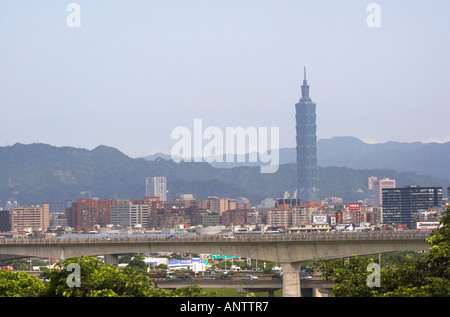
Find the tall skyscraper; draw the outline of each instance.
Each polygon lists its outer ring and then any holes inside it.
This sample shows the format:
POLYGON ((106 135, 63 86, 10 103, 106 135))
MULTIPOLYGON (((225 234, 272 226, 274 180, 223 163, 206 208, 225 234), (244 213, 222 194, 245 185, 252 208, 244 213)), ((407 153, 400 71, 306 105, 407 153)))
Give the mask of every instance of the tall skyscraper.
POLYGON ((319 199, 318 190, 317 163, 317 147, 316 124, 316 105, 309 96, 309 86, 306 79, 306 66, 304 69, 304 79, 301 88, 302 97, 299 102, 295 105, 296 111, 296 121, 297 165, 297 188, 299 197, 301 201, 314 201, 319 199))
POLYGON ((161 201, 166 201, 167 199, 166 177, 147 177, 146 180, 146 196, 149 197, 159 197, 161 201))

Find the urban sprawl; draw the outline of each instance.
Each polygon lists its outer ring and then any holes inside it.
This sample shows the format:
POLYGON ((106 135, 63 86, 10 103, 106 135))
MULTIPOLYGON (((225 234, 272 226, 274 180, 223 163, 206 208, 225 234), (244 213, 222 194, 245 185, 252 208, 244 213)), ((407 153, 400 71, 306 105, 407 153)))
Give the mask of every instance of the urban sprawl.
MULTIPOLYGON (((46 203, 19 206, 18 202, 8 202, 5 207, 0 209, 0 229, 2 237, 23 238, 48 238, 70 234, 121 233, 165 233, 169 234, 185 232, 200 234, 216 234, 220 233, 245 234, 308 233, 330 231, 406 230, 431 230, 440 224, 438 218, 444 210, 448 200, 442 198, 442 188, 435 187, 410 186, 402 188, 395 187, 395 180, 370 177, 367 182, 373 194, 363 201, 348 203, 337 197, 314 201, 301 201, 296 195, 285 192, 282 198, 267 198, 254 207, 247 198, 231 198, 209 197, 205 199, 195 199, 192 194, 180 194, 176 200, 164 200, 159 196, 154 195, 136 199, 115 199, 81 198, 75 201, 58 204, 46 203)), ((164 179, 163 185, 154 186, 156 191, 166 192, 166 177, 157 177, 153 179, 164 179)))

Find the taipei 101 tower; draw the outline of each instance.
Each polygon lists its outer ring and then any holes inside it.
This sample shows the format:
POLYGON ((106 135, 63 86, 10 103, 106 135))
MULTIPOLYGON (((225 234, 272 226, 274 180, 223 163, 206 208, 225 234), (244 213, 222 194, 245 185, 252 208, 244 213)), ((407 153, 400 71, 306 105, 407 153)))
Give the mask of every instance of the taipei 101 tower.
POLYGON ((315 201, 319 199, 318 192, 317 161, 317 147, 316 124, 316 105, 309 96, 309 86, 306 79, 306 68, 305 66, 303 84, 301 87, 302 96, 299 102, 295 105, 296 111, 296 138, 297 148, 297 194, 301 201, 315 201))

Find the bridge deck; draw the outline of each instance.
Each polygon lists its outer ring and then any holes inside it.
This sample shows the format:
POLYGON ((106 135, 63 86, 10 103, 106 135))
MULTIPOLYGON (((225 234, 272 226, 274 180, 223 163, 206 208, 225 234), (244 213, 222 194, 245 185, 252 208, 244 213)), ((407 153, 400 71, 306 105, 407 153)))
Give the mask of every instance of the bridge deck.
POLYGON ((174 238, 148 236, 144 234, 129 237, 117 236, 112 235, 107 238, 99 238, 95 236, 84 238, 62 238, 65 236, 54 238, 38 239, 12 238, 0 239, 0 245, 35 244, 81 244, 98 243, 137 242, 165 242, 163 243, 189 242, 193 243, 198 242, 218 242, 222 243, 228 240, 233 243, 264 242, 286 242, 293 241, 297 242, 306 241, 359 241, 399 240, 423 240, 429 237, 431 233, 424 231, 407 230, 403 231, 381 232, 327 232, 304 234, 305 233, 248 235, 250 234, 237 235, 232 238, 216 235, 194 235, 178 236, 174 238))

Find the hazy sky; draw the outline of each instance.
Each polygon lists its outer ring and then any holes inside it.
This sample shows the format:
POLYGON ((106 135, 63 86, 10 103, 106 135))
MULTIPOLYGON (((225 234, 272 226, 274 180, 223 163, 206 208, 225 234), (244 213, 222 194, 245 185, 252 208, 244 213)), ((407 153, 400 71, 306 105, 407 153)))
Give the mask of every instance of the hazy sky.
POLYGON ((295 104, 300 99, 304 65, 306 66, 311 98, 317 103, 318 139, 350 135, 372 142, 399 141, 450 141, 450 0, 417 0, 375 1, 353 0, 232 0, 225 1, 170 0, 81 0, 77 1, 47 0, 1 0, 0 8, 0 145, 37 142, 60 146, 72 146, 91 149, 101 144, 115 147, 134 158, 159 152, 169 153, 175 141, 171 139, 171 131, 178 126, 192 128, 195 117, 202 119, 204 127, 280 127, 280 147, 295 147, 295 104), (70 2, 79 3, 81 27, 69 27, 65 21, 71 13, 65 9, 70 2), (369 27, 366 20, 371 13, 366 10, 370 3, 379 3, 381 27, 369 27))

